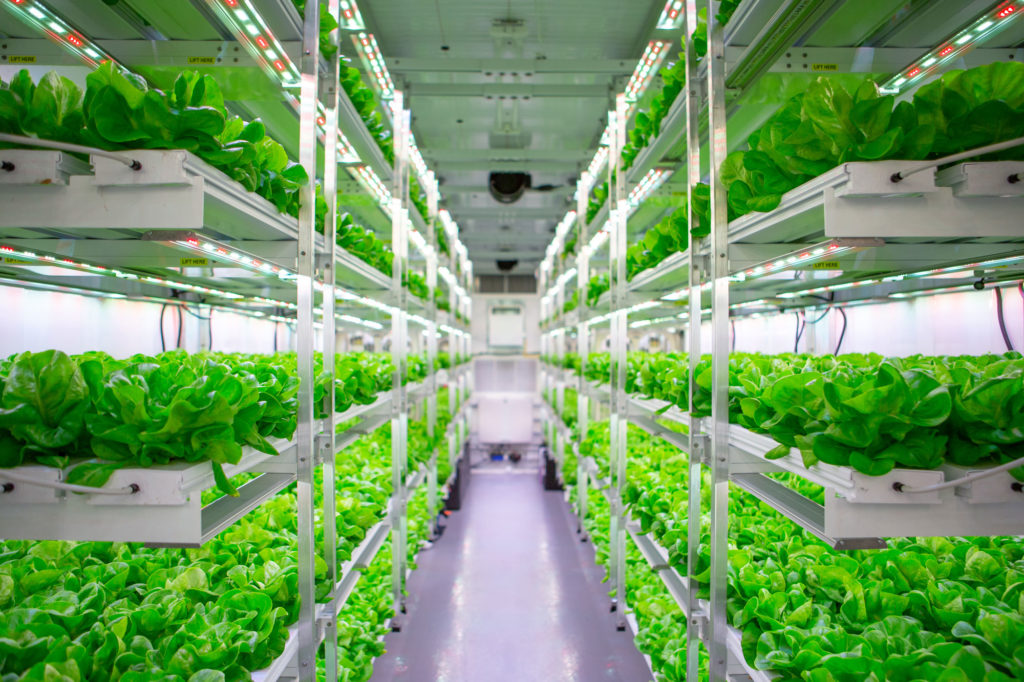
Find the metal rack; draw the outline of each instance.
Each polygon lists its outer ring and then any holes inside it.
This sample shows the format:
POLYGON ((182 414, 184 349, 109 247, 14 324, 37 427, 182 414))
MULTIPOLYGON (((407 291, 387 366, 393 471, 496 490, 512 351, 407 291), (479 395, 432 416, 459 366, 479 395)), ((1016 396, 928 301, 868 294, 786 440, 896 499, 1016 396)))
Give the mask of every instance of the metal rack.
MULTIPOLYGON (((15 36, 2 48, 53 65, 91 63, 76 45, 101 50, 129 67, 190 66, 193 54, 199 65, 244 71, 262 70, 270 76, 254 101, 231 101, 228 106, 248 119, 260 115, 270 131, 310 172, 297 220, 279 213, 273 205, 186 151, 123 151, 140 163, 137 171, 97 153, 84 162, 62 151, 3 150, 0 155, 14 169, 0 177, 0 277, 19 286, 63 287, 143 300, 167 301, 180 290, 191 302, 269 317, 292 314, 297 324, 300 389, 297 433, 292 441, 277 441, 278 457, 247 449, 239 465, 224 467, 227 476, 260 471, 233 496, 202 506, 200 493, 214 485, 209 463, 120 470, 107 486, 137 485, 138 493, 122 498, 56 493, 52 489, 18 483, 0 499, 0 536, 9 537, 140 541, 155 545, 194 546, 204 543, 290 484, 296 484, 298 503, 298 586, 302 606, 283 655, 254 678, 315 680, 317 648, 325 641, 327 680, 338 679, 337 614, 390 532, 396 552, 395 608, 400 613, 407 566, 404 550, 406 504, 411 493, 428 480, 436 508, 436 454, 428 467, 408 473, 407 433, 410 408, 426 400, 430 435, 436 427, 437 333, 442 325, 448 331, 453 404, 468 391, 472 374, 455 363, 470 351, 467 325, 436 311, 438 189, 431 173, 419 178, 431 204, 429 220, 409 216, 410 117, 399 92, 391 103, 397 155, 393 169, 340 86, 337 59, 323 59, 319 53, 320 3, 308 3, 301 18, 290 0, 241 0, 224 7, 210 0, 183 3, 177 27, 191 25, 197 35, 221 35, 217 48, 170 33, 138 41, 108 40, 103 27, 117 18, 117 10, 97 2, 89 11, 59 3, 54 19, 79 41, 66 44, 52 31, 49 39, 15 36), (388 512, 343 566, 337 564, 334 456, 386 421, 392 422, 393 495, 388 512), (391 322, 394 388, 373 402, 335 414, 333 389, 324 392, 326 419, 314 419, 314 323, 322 324, 324 370, 334 382, 337 325, 380 331, 391 322), (338 213, 339 166, 378 198, 355 208, 368 223, 378 226, 388 219, 395 253, 393 272, 384 275, 335 244, 338 213), (405 386, 408 351, 410 318, 425 329, 428 374, 423 384, 405 386), (236 7, 281 42, 281 66, 270 64, 229 13, 236 7), (429 291, 426 303, 410 296, 403 280, 414 257, 425 268, 429 291), (333 586, 324 603, 315 605, 314 558, 321 551, 333 586), (323 547, 315 546, 314 468, 323 471, 323 547), (324 234, 316 234, 313 207, 318 167, 328 208, 324 234), (411 259, 408 245, 414 221, 419 228, 418 252, 411 259), (274 70, 294 69, 295 81, 284 85, 274 70), (361 422, 338 434, 336 424, 358 417, 361 422), (365 180, 368 175, 389 191, 384 197, 365 180), (53 266, 68 270, 68 277, 54 276, 53 266)), ((451 221, 444 225, 453 248, 447 271, 462 274, 448 282, 450 308, 469 320, 471 270, 451 221)), ((24 466, 8 473, 59 483, 60 470, 24 466)), ((36 7, 4 4, 7 17, 36 7)), ((340 20, 340 1, 329 0, 325 9, 340 20)), ((455 437, 466 431, 461 411, 455 437)), ((338 47, 342 28, 330 36, 338 47)), ((30 21, 25 36, 37 36, 30 21)))
MULTIPOLYGON (((829 290, 834 305, 862 303, 963 285, 965 273, 1006 267, 1020 273, 1024 247, 1019 217, 1024 204, 1019 188, 1007 180, 1024 169, 1020 162, 964 163, 942 171, 919 172, 896 185, 891 176, 914 166, 913 162, 846 163, 787 193, 776 210, 727 220, 726 193, 718 172, 727 152, 740 146, 774 109, 769 105, 744 106, 746 95, 766 73, 861 72, 894 74, 889 83, 911 79, 938 61, 934 71, 1016 58, 1014 48, 978 49, 962 40, 957 64, 926 59, 933 52, 885 46, 885 35, 859 62, 852 48, 806 46, 815 31, 856 11, 875 12, 880 25, 886 7, 792 0, 744 0, 726 28, 717 19, 718 2, 685 1, 682 15, 686 85, 661 123, 660 131, 625 173, 618 162, 627 123, 621 103, 609 116, 609 199, 594 220, 609 236, 595 239, 585 220, 589 191, 600 181, 584 173, 578 185, 577 211, 566 220, 577 225, 576 289, 581 300, 576 311, 563 315, 566 285, 572 279, 559 256, 570 228, 559 228, 541 269, 543 352, 559 365, 543 369, 546 391, 578 382, 581 424, 586 424, 588 402, 605 405, 611 413, 610 480, 601 482, 581 461, 580 486, 605 485, 611 509, 611 581, 617 595, 622 595, 622 529, 632 536, 686 613, 701 615, 687 630, 687 680, 697 680, 697 645, 703 640, 710 654, 712 680, 769 678, 749 668, 726 618, 728 483, 751 493, 836 549, 879 548, 892 536, 1021 534, 1024 530, 1024 497, 1012 492, 1007 474, 913 497, 896 492, 893 484, 926 485, 964 477, 968 470, 947 466, 937 471, 896 470, 883 477, 866 477, 844 467, 804 466, 796 450, 778 460, 764 457, 778 443, 728 422, 729 318, 740 315, 821 305, 812 295, 829 290), (702 468, 710 469, 711 599, 702 605, 685 588, 693 579, 665 569, 667 554, 632 526, 619 501, 624 468, 625 426, 628 422, 691 453, 688 518, 700 518, 702 468), (692 395, 701 346, 701 322, 711 325, 712 414, 701 420, 664 403, 627 396, 623 390, 629 321, 686 328, 692 395), (625 199, 655 167, 667 167, 686 182, 689 225, 695 225, 693 189, 702 179, 711 189, 711 234, 626 282, 623 264, 628 218, 635 210, 625 199), (573 336, 582 364, 591 348, 596 324, 610 324, 611 373, 604 386, 584 380, 585 363, 576 378, 560 368, 573 336), (606 242, 611 288, 591 310, 586 307, 586 282, 606 242), (764 474, 783 470, 825 487, 825 505, 804 497, 764 474), (692 46, 699 8, 707 10, 708 54, 699 60, 692 46), (823 269, 840 273, 824 282, 779 278, 776 272, 823 269), (666 418, 688 426, 685 435, 657 423, 666 418)), ((926 39, 938 46, 998 9, 999 3, 971 1, 945 17, 932 13, 926 39)), ((638 210, 628 226, 629 233, 642 233, 662 212, 638 210)), ((700 524, 690 523, 687 565, 696 567, 700 524)), ((887 36, 919 19, 919 12, 892 19, 887 36)), ((848 36, 849 44, 861 44, 862 35, 848 36)))

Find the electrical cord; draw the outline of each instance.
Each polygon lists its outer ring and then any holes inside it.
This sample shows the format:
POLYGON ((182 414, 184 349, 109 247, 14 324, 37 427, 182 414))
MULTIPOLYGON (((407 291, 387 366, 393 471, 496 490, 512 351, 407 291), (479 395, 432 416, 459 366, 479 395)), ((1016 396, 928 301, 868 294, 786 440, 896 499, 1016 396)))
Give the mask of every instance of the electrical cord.
POLYGON ((844 309, 840 307, 838 310, 842 318, 842 329, 835 349, 833 355, 838 356, 844 340, 848 322, 846 313, 844 309))
MULTIPOLYGON (((5 142, 33 147, 45 148, 103 157, 117 161, 136 171, 141 170, 143 164, 129 156, 91 147, 24 136, 8 134, 0 134, 0 142, 5 142)), ((14 171, 14 165, 7 161, 2 169, 10 171, 14 171)))
POLYGON ((1013 351, 1014 349, 1006 327, 1003 302, 1002 292, 1000 287, 994 287, 996 302, 996 309, 997 319, 1001 335, 1008 351, 1013 351))
MULTIPOLYGON (((1014 139, 977 148, 926 162, 919 166, 912 167, 906 170, 898 171, 890 176, 890 181, 895 184, 900 182, 910 176, 932 168, 981 155, 992 153, 1024 145, 1024 137, 1019 137, 1014 139)), ((1006 180, 1013 183, 1012 176, 1006 180)))
POLYGON ((176 349, 180 349, 182 346, 183 322, 183 318, 181 308, 180 306, 177 306, 177 311, 178 323, 176 345, 176 349))
POLYGON ((796 332, 794 346, 794 354, 798 353, 798 346, 806 325, 802 311, 798 311, 795 313, 797 320, 796 332))
MULTIPOLYGON (((139 493, 140 487, 136 484, 118 488, 101 488, 50 481, 42 481, 29 476, 25 476, 5 470, 0 472, 0 480, 5 480, 17 483, 77 493, 104 495, 129 495, 139 493)), ((3 492, 10 492, 14 488, 2 487, 3 492)))
POLYGON ((1024 456, 1001 465, 942 483, 917 488, 908 486, 899 482, 894 482, 891 487, 897 492, 910 494, 932 492, 943 490, 986 478, 1002 473, 1014 468, 1024 465, 1024 456))
POLYGON ((161 346, 162 352, 166 352, 166 344, 164 328, 164 322, 166 309, 168 304, 164 303, 161 307, 159 322, 159 326, 161 346))
POLYGON ((735 320, 730 320, 731 337, 731 351, 735 351, 736 345, 736 333, 735 320))

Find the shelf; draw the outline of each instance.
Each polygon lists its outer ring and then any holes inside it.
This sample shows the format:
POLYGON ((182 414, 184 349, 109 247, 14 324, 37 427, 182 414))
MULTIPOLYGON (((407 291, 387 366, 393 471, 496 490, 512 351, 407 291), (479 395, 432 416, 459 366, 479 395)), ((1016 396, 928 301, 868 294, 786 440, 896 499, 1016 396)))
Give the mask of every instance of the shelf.
POLYGON ((390 188, 393 178, 393 168, 386 160, 382 151, 376 140, 370 133, 348 96, 342 87, 339 91, 339 128, 348 140, 363 164, 368 166, 374 171, 385 186, 390 188))
MULTIPOLYGON (((295 481, 296 443, 282 438, 271 441, 281 454, 274 456, 246 447, 238 465, 222 465, 228 478, 244 473, 262 474, 238 488, 238 497, 223 496, 207 505, 202 506, 202 492, 216 487, 211 462, 182 462, 145 468, 127 468, 116 471, 103 489, 109 490, 137 485, 138 493, 123 495, 65 493, 56 489, 5 479, 5 473, 49 483, 63 483, 64 472, 60 469, 33 464, 0 471, 0 482, 13 482, 13 491, 0 495, 0 537, 12 539, 143 542, 153 546, 199 547, 295 481)), ((364 421, 337 435, 337 450, 342 449, 386 422, 391 414, 379 415, 390 407, 391 395, 385 392, 371 405, 357 405, 335 416, 336 424, 364 416, 364 421)), ((414 384, 408 387, 410 403, 426 397, 426 384, 414 384)))
MULTIPOLYGON (((298 654, 299 642, 298 623, 288 627, 288 638, 283 652, 265 669, 253 671, 251 678, 253 682, 276 682, 280 680, 290 680, 299 678, 296 659, 298 654)), ((317 641, 322 641, 324 633, 323 628, 319 627, 319 622, 325 608, 323 604, 317 604, 315 610, 315 620, 317 624, 317 641)))
MULTIPOLYGON (((1024 496, 1011 488, 1016 479, 1005 473, 935 492, 925 493, 896 492, 893 484, 900 483, 909 488, 929 486, 951 481, 983 468, 967 469, 948 465, 942 470, 896 469, 882 476, 867 476, 851 468, 818 463, 808 468, 795 448, 782 458, 767 459, 765 455, 779 445, 771 438, 733 424, 729 426, 730 478, 735 484, 757 497, 835 549, 846 550, 885 547, 884 537, 1024 535, 1024 496), (763 474, 788 472, 824 488, 824 505, 802 495, 763 474)), ((688 415, 665 402, 630 396, 628 404, 631 423, 685 451, 688 447, 688 436, 655 423, 659 418, 688 424, 688 415)), ((588 382, 587 395, 606 404, 610 403, 608 386, 588 382)), ((701 420, 702 434, 709 436, 707 420, 701 420)))

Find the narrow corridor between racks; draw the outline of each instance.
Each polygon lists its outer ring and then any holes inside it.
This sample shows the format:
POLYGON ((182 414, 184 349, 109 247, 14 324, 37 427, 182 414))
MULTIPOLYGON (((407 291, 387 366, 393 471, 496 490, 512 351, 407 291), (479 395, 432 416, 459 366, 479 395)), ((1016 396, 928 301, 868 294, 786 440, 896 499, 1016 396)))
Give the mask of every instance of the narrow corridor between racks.
POLYGON ((418 568, 409 579, 408 611, 401 631, 386 637, 387 653, 376 662, 372 682, 518 682, 523 680, 553 682, 642 682, 651 678, 645 662, 633 645, 630 633, 617 631, 609 609, 606 585, 600 582, 604 571, 595 565, 590 544, 580 542, 575 523, 560 492, 544 492, 539 476, 524 470, 485 470, 473 472, 463 509, 450 515, 443 537, 419 555, 418 568))

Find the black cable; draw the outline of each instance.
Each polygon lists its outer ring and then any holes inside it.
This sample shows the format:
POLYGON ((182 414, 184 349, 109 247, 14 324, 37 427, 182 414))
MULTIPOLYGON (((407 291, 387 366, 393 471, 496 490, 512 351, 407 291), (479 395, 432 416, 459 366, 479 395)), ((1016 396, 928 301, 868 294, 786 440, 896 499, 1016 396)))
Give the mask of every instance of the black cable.
POLYGON ((166 345, 164 329, 164 322, 166 309, 168 304, 164 303, 161 308, 159 323, 161 344, 162 352, 166 352, 166 345))
POLYGON ((213 338, 212 331, 212 319, 213 309, 211 308, 209 315, 206 319, 208 322, 207 329, 208 327, 208 350, 212 352, 212 342, 213 338))
POLYGON ((176 349, 180 349, 182 346, 183 320, 183 318, 180 305, 177 308, 178 323, 177 334, 176 349))
POLYGON ((994 287, 996 299, 996 306, 997 318, 1000 331, 1005 344, 1008 351, 1013 351, 1014 349, 1006 328, 1003 307, 1003 301, 1001 289, 1000 287, 994 287))
POLYGON ((731 350, 735 352, 736 344, 736 337, 735 320, 730 320, 731 336, 732 334, 731 345, 731 350))
POLYGON ((276 353, 278 352, 278 342, 279 322, 275 321, 274 323, 273 336, 273 352, 276 353))
POLYGON ((797 319, 797 323, 796 330, 794 346, 794 354, 798 353, 799 342, 803 334, 805 325, 801 324, 803 320, 803 316, 801 311, 797 311, 795 314, 797 319))
POLYGON ((843 308, 837 308, 842 318, 842 329, 833 355, 838 356, 844 339, 847 328, 847 316, 843 308))
MULTIPOLYGON (((814 325, 820 322, 831 312, 832 308, 830 305, 818 318, 808 323, 814 325)), ((805 326, 807 324, 805 321, 805 326)))
MULTIPOLYGON (((180 308, 184 309, 185 312, 191 315, 197 319, 201 321, 207 321, 213 318, 211 317, 205 317, 200 314, 195 312, 190 309, 184 304, 180 304, 180 308)), ((212 316, 212 309, 210 315, 212 316)))

